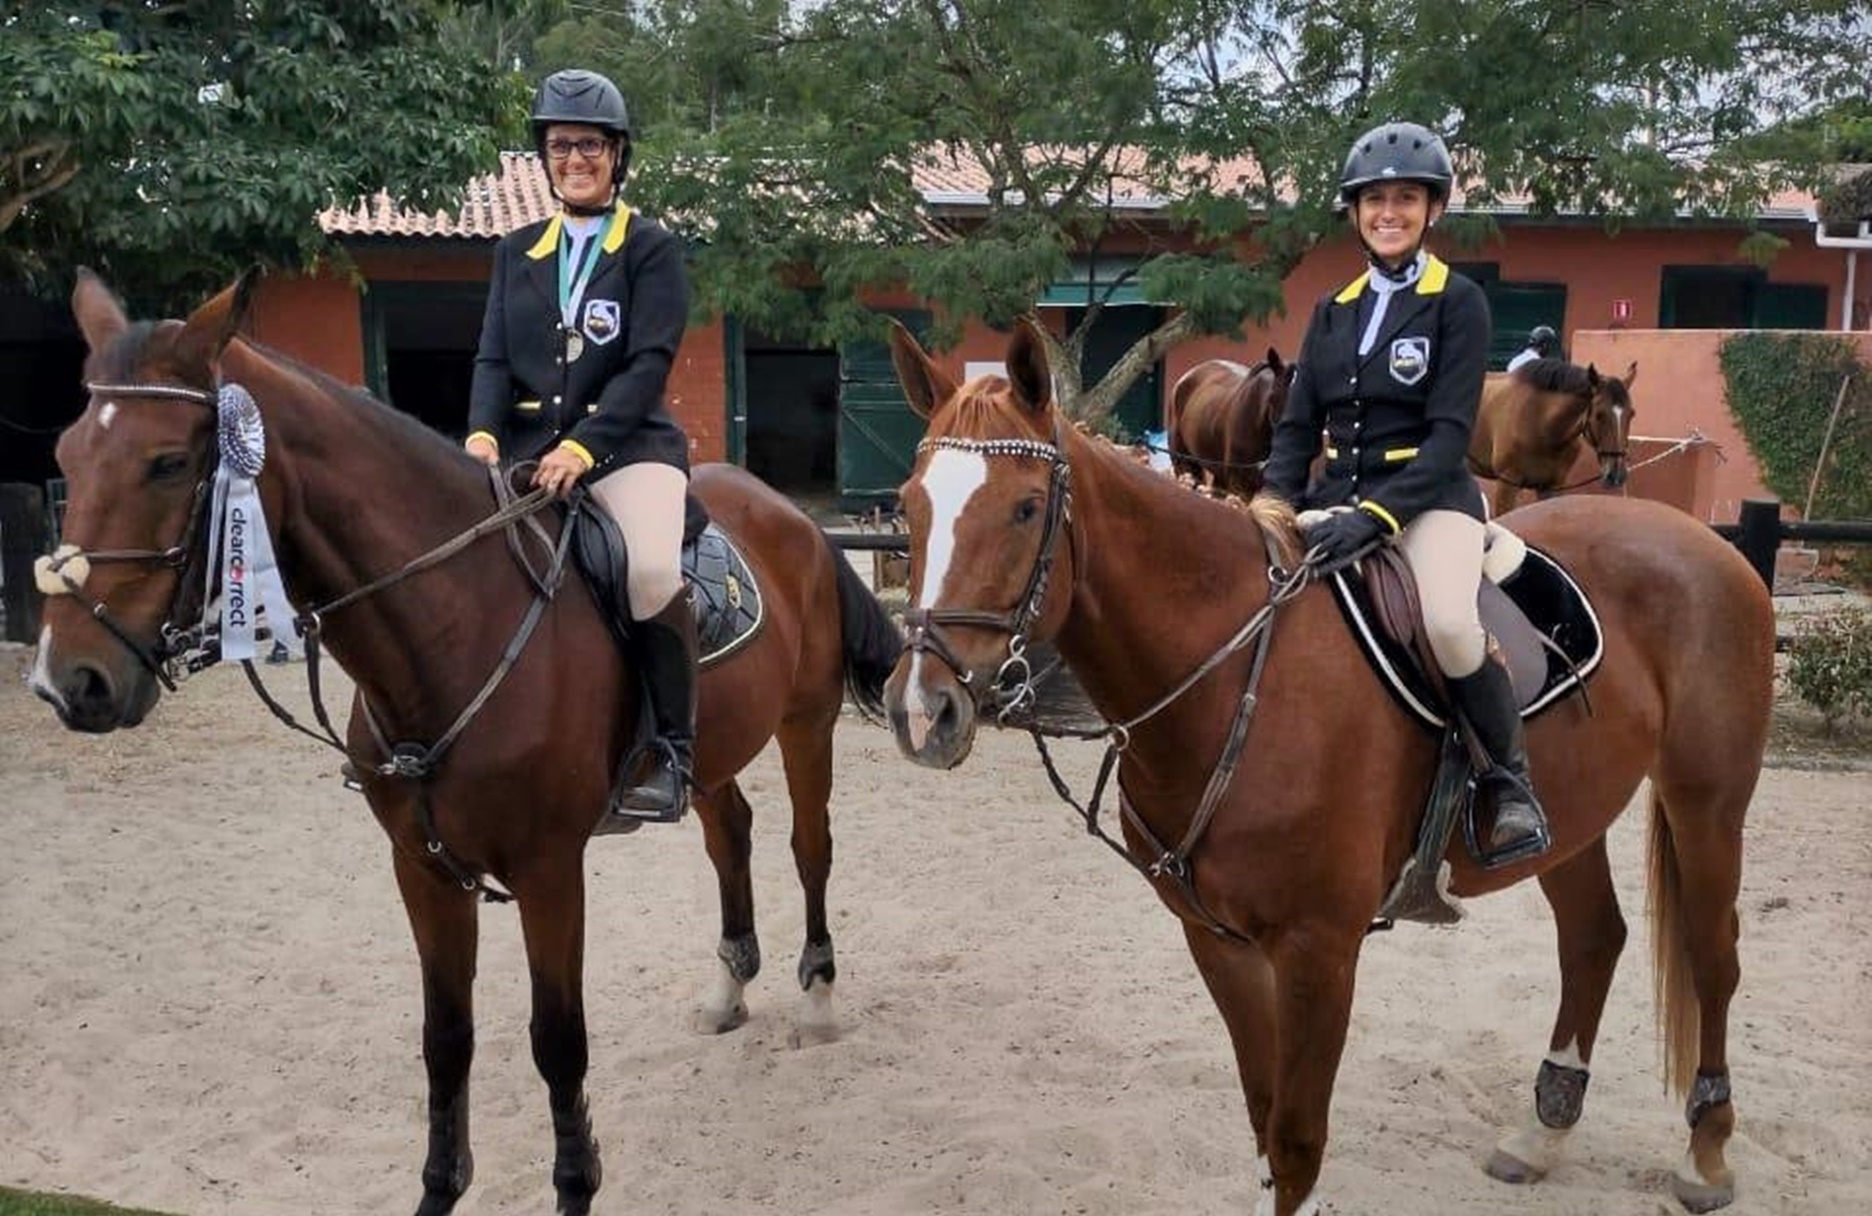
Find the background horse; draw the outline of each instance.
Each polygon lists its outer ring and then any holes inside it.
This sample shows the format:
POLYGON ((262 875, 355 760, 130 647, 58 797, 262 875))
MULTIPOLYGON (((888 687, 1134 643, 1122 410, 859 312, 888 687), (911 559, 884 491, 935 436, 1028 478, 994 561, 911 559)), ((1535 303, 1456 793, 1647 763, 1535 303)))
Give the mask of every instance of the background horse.
MULTIPOLYGON (((961 763, 1027 643, 1052 639, 1113 730, 1126 851, 1183 923, 1187 945, 1227 1025, 1253 1128, 1266 1213, 1311 1216, 1362 941, 1411 848, 1440 745, 1381 691, 1328 589, 1272 572, 1295 567, 1292 512, 1266 497, 1251 503, 1251 518, 1152 473, 1061 419, 1039 338, 1023 328, 1011 339, 1007 375, 957 383, 901 328, 893 334, 893 358, 911 404, 930 421, 903 498, 914 550, 908 647, 885 691, 900 749, 915 762, 943 769, 961 763), (1247 732, 1233 773, 1218 768, 1232 730, 1247 732), (1219 801, 1204 807, 1212 772, 1220 772, 1219 801)), ((1772 688, 1773 616, 1766 590, 1745 561, 1706 526, 1660 503, 1594 496, 1544 502, 1517 517, 1520 532, 1563 562, 1594 599, 1606 640, 1590 699, 1565 699, 1529 723, 1534 774, 1555 834, 1547 855, 1498 870, 1481 870, 1459 845, 1448 854, 1457 893, 1482 894, 1536 874, 1556 917, 1562 993, 1528 1126, 1502 1139, 1488 1169, 1511 1182, 1540 1178, 1578 1116, 1602 1011, 1626 930, 1609 873, 1605 831, 1649 776, 1651 905, 1666 1078, 1689 1096, 1690 1150, 1674 1181, 1680 1199, 1697 1211, 1729 1203, 1734 1184, 1723 1153, 1734 1124, 1726 1061, 1728 1005, 1738 982, 1737 907, 1744 819, 1766 744, 1772 688)), ((1427 1001, 1459 1001, 1461 977, 1437 977, 1427 1001)))
POLYGON ((1491 497, 1492 514, 1498 516, 1510 510, 1521 489, 1533 490, 1543 498, 1586 482, 1568 482, 1569 475, 1589 447, 1597 457, 1602 484, 1614 489, 1623 486, 1628 475, 1627 453, 1634 410, 1629 391, 1636 377, 1635 361, 1622 378, 1604 377, 1592 364, 1582 367, 1562 359, 1537 359, 1510 373, 1494 373, 1487 376, 1469 451, 1471 472, 1496 481, 1491 497))
MULTIPOLYGON (((548 1089, 556 1146, 553 1176, 561 1212, 586 1213, 602 1176, 584 1093, 588 1046, 582 987, 585 843, 606 808, 615 761, 636 730, 641 693, 592 597, 578 588, 552 598, 511 670, 425 781, 380 774, 386 740, 437 740, 477 696, 535 600, 535 584, 497 529, 446 560, 324 617, 321 635, 357 685, 347 744, 372 810, 391 840, 394 870, 420 955, 430 1116, 421 1216, 450 1212, 472 1177, 468 1116, 479 875, 492 876, 517 901, 532 982, 531 1047, 548 1089)), ((140 723, 160 696, 151 662, 168 624, 187 627, 201 611, 204 484, 216 471, 216 384, 244 385, 260 408, 268 454, 258 483, 286 584, 299 605, 325 603, 401 566, 492 514, 495 499, 486 470, 441 437, 356 390, 235 336, 247 292, 245 279, 182 321, 130 324, 110 292, 87 273, 79 279, 73 307, 88 345, 89 406, 57 445, 70 493, 63 540, 89 556, 77 593, 48 597, 33 684, 73 729, 100 732, 140 723)), ((721 980, 699 1015, 704 1030, 729 1030, 747 1017, 741 991, 760 966, 749 867, 751 810, 734 777, 772 738, 778 740, 793 808, 792 846, 807 902, 800 1040, 831 1036, 835 963, 824 898, 833 853, 828 821, 833 732, 849 684, 861 704, 876 707, 900 634, 827 537, 787 500, 736 468, 702 466, 692 489, 745 553, 765 597, 765 626, 700 680, 695 800, 722 897, 721 980)))
POLYGON ((1251 497, 1260 487, 1264 462, 1270 453, 1274 426, 1286 402, 1295 368, 1283 363, 1275 349, 1269 348, 1266 361, 1248 367, 1230 360, 1214 359, 1198 363, 1177 380, 1172 390, 1166 429, 1170 460, 1175 471, 1201 483, 1206 472, 1213 491, 1251 497))

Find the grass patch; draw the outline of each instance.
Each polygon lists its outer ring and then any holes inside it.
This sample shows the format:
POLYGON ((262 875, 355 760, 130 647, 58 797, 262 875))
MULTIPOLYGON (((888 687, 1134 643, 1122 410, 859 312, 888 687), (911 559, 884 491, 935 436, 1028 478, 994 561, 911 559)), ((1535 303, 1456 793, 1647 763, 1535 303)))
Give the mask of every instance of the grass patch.
POLYGON ((137 1209, 130 1209, 67 1195, 23 1191, 0 1187, 0 1216, 166 1216, 166 1214, 137 1209))

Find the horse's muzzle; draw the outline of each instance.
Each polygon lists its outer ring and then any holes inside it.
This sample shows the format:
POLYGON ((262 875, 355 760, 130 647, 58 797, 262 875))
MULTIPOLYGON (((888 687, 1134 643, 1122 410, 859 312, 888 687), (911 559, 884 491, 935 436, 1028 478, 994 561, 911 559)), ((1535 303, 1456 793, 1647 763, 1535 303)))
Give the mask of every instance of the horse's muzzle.
POLYGON ((1629 466, 1623 458, 1613 458, 1602 463, 1602 481, 1608 488, 1617 489, 1625 485, 1629 476, 1629 466))
POLYGON ((114 675, 105 665, 81 659, 52 666, 46 654, 49 641, 42 640, 40 654, 28 683, 35 694, 52 706, 62 723, 73 731, 100 734, 139 725, 158 701, 161 691, 155 680, 138 667, 114 675))
POLYGON ((972 748, 977 721, 974 700, 945 664, 930 662, 909 654, 901 657, 885 687, 885 703, 894 737, 903 755, 917 764, 938 769, 952 769, 966 759, 972 748))

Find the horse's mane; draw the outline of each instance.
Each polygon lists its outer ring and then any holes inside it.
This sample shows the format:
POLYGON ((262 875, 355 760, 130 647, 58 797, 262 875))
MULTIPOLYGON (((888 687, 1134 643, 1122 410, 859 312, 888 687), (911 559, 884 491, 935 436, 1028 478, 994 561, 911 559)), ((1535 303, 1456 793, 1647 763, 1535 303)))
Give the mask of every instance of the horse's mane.
POLYGON ((1587 368, 1560 358, 1540 358, 1523 365, 1512 374, 1538 390, 1582 396, 1592 391, 1587 368))

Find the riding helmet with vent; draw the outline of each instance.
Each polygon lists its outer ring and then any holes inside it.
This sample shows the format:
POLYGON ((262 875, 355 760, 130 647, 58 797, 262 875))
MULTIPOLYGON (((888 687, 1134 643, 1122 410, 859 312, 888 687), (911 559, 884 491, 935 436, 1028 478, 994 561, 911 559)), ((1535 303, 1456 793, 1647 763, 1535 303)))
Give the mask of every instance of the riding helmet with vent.
POLYGON ((588 125, 609 132, 619 139, 619 152, 613 172, 613 184, 622 183, 631 159, 632 144, 628 111, 622 93, 610 79, 599 73, 577 69, 557 71, 544 79, 537 90, 530 120, 542 162, 546 127, 555 123, 588 125))
POLYGON ((1546 355, 1551 355, 1557 351, 1559 346, 1558 335, 1554 329, 1545 325, 1535 326, 1529 333, 1528 346, 1546 355))
POLYGON ((1370 184, 1385 181, 1412 181, 1425 185, 1437 200, 1448 200, 1453 176, 1451 157, 1442 139, 1423 125, 1406 122, 1391 122, 1375 127, 1356 140, 1346 158, 1340 184, 1340 202, 1348 206, 1354 203, 1360 190, 1370 184))

